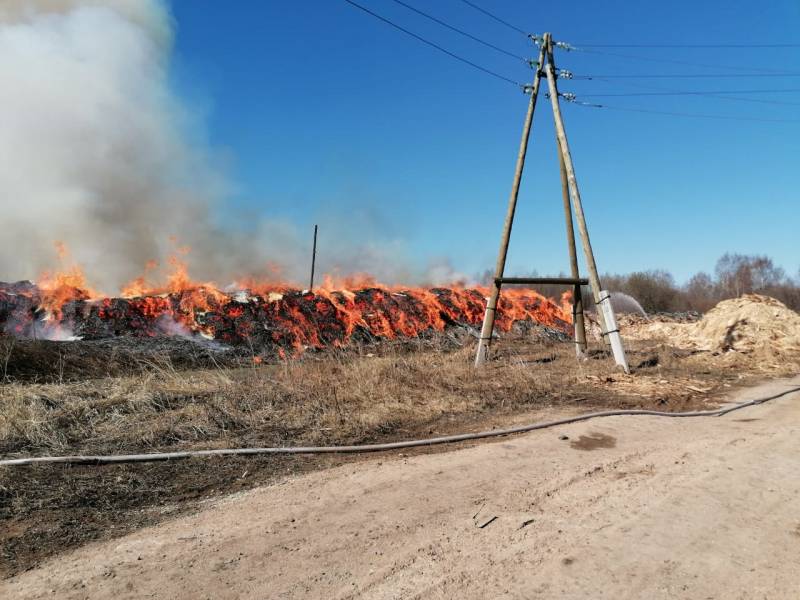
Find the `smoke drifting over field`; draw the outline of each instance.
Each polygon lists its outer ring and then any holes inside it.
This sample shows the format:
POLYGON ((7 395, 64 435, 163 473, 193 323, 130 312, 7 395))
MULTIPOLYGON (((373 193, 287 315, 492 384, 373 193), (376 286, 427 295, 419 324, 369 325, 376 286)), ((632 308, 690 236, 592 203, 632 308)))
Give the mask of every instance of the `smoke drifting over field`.
MULTIPOLYGON (((0 131, 0 197, 3 231, 0 244, 0 279, 35 279, 44 270, 58 267, 54 241, 64 242, 93 285, 111 294, 140 273, 148 260, 156 259, 162 267, 178 245, 192 248, 186 257, 192 277, 227 284, 237 277, 267 275, 270 262, 283 266, 283 276, 304 282, 310 246, 291 224, 265 219, 242 228, 235 225, 220 226, 214 216, 225 196, 227 184, 204 137, 201 124, 170 88, 169 75, 173 23, 161 0, 4 0, 0 6, 0 109, 5 118, 0 131)), ((327 238, 327 254, 337 256, 342 272, 369 268, 378 278, 403 278, 405 270, 397 266, 397 247, 390 244, 385 251, 374 245, 363 246, 327 238)))

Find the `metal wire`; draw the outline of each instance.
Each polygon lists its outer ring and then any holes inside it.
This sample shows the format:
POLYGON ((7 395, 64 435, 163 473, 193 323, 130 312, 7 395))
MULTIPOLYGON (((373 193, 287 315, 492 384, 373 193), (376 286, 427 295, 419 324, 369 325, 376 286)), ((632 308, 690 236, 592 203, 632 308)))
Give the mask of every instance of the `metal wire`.
POLYGON ((480 12, 496 21, 513 30, 526 36, 529 33, 508 22, 493 14, 479 6, 473 3, 468 0, 460 0, 465 4, 480 12))
POLYGON ((733 116, 697 113, 688 113, 673 111, 663 111, 646 109, 631 107, 622 107, 604 104, 594 104, 578 101, 571 103, 581 106, 619 111, 664 115, 691 118, 700 118, 720 120, 745 121, 765 122, 774 123, 800 123, 799 119, 776 119, 753 117, 733 116))
POLYGON ((576 44, 579 46, 593 48, 597 47, 602 48, 737 48, 745 50, 751 48, 800 48, 800 44, 794 43, 770 44, 754 44, 746 42, 740 42, 738 43, 716 44, 687 44, 683 43, 679 44, 576 44))
MULTIPOLYGON (((582 47, 569 47, 575 51, 606 56, 612 56, 645 61, 683 65, 687 66, 730 70, 736 72, 731 74, 713 73, 650 74, 576 75, 572 79, 590 81, 599 80, 626 86, 624 82, 612 82, 611 79, 706 79, 747 77, 751 78, 800 77, 800 73, 783 70, 763 69, 759 72, 752 72, 752 68, 647 57, 636 55, 589 50, 582 47)), ((611 97, 673 95, 699 96, 729 101, 792 106, 800 103, 761 98, 742 98, 729 95, 739 93, 780 93, 799 90, 736 90, 702 91, 679 90, 654 86, 626 84, 633 87, 640 87, 660 90, 659 92, 643 93, 605 94, 586 93, 585 97, 611 97)), ((647 109, 628 109, 624 107, 611 107, 590 103, 577 101, 573 103, 597 108, 606 107, 616 110, 629 110, 637 112, 651 112, 655 114, 670 114, 678 116, 713 118, 731 118, 749 120, 762 120, 770 122, 796 122, 792 120, 786 120, 740 117, 730 117, 719 115, 700 115, 663 111, 651 111, 647 109)))
MULTIPOLYGON (((719 94, 699 94, 705 97, 725 100, 745 102, 777 105, 800 106, 800 102, 795 102, 758 98, 746 98, 735 96, 731 96, 719 94)), ((623 81, 625 82, 614 81, 601 77, 594 77, 593 80, 601 81, 618 86, 645 89, 652 89, 671 92, 680 92, 684 91, 671 88, 667 88, 650 84, 640 84, 623 81)))
POLYGON ((738 73, 734 74, 656 74, 634 75, 623 74, 603 75, 585 75, 575 76, 574 79, 583 79, 587 80, 598 79, 650 79, 654 78, 669 79, 679 79, 694 78, 698 79, 713 78, 740 78, 744 77, 748 78, 761 77, 800 77, 800 73, 738 73))
POLYGON ((527 58, 504 49, 475 36, 431 15, 420 10, 400 0, 392 0, 396 3, 446 28, 481 44, 507 56, 527 62, 527 58))
MULTIPOLYGON (((624 53, 608 52, 603 51, 586 49, 581 47, 573 47, 572 50, 584 53, 643 61, 650 62, 673 64, 694 67, 714 68, 742 72, 750 72, 754 69, 751 67, 744 67, 689 61, 670 59, 648 57, 624 53)), ((782 73, 786 69, 774 69, 763 67, 759 67, 759 71, 774 73, 782 73)))
POLYGON ((800 92, 800 88, 790 88, 786 89, 760 89, 738 90, 691 91, 670 91, 648 92, 598 93, 581 94, 585 97, 618 97, 641 96, 665 96, 688 95, 710 95, 712 96, 722 94, 744 94, 793 93, 800 92))
POLYGON ((347 3, 361 10, 379 20, 412 37, 423 43, 432 47, 449 56, 482 72, 498 79, 512 84, 518 87, 523 87, 520 83, 510 78, 475 63, 454 53, 431 41, 424 38, 359 4, 351 0, 343 0, 347 3))

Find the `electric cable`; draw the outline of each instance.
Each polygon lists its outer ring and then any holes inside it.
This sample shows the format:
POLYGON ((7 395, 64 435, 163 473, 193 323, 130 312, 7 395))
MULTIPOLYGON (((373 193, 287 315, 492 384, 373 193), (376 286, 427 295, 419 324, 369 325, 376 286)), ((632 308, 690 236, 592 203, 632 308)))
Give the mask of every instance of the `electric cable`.
POLYGON ((473 62, 454 53, 431 41, 426 39, 419 35, 410 31, 388 19, 351 0, 343 0, 347 3, 363 11, 377 19, 422 42, 457 60, 474 68, 484 73, 492 76, 498 79, 512 84, 518 87, 522 87, 522 84, 512 79, 473 62))
MULTIPOLYGON (((735 96, 731 96, 720 94, 710 94, 700 93, 699 95, 711 98, 724 100, 766 104, 792 106, 800 106, 800 102, 785 101, 759 98, 746 98, 735 96)), ((628 82, 617 82, 601 77, 594 77, 593 80, 606 82, 618 86, 645 89, 652 89, 670 92, 682 92, 684 91, 650 84, 640 84, 628 82)), ((572 79, 579 79, 577 76, 572 79)))
POLYGON ((648 92, 598 93, 583 94, 584 97, 617 97, 640 96, 664 96, 687 95, 711 95, 726 94, 730 93, 734 94, 787 93, 793 93, 800 92, 800 88, 785 88, 783 89, 760 89, 738 90, 689 91, 670 91, 648 92))
POLYGON ((594 104, 574 100, 568 102, 580 106, 620 111, 653 114, 691 118, 700 118, 720 120, 747 121, 778 123, 800 123, 800 119, 777 119, 754 117, 721 115, 698 113, 689 113, 674 111, 664 111, 631 107, 623 107, 604 104, 594 104))
POLYGON ((615 416, 654 416, 674 418, 709 417, 719 417, 744 408, 757 405, 800 391, 800 387, 794 387, 788 390, 770 396, 741 403, 729 407, 707 411, 671 412, 629 409, 596 412, 550 421, 517 426, 504 429, 387 443, 343 446, 239 448, 184 451, 143 454, 80 456, 50 456, 21 458, 0 460, 0 467, 22 466, 26 465, 59 463, 64 464, 89 464, 93 465, 165 461, 197 457, 220 456, 299 454, 348 453, 361 453, 421 447, 497 437, 543 429, 585 421, 592 419, 615 416))
MULTIPOLYGON (((646 62, 673 64, 692 67, 712 68, 743 72, 750 72, 754 69, 751 67, 746 67, 699 62, 671 59, 648 57, 639 55, 587 49, 580 47, 570 47, 570 50, 576 52, 636 60, 646 62)), ((786 69, 775 69, 764 67, 759 67, 759 71, 774 73, 782 73, 786 69)))
POLYGON ((657 74, 635 75, 622 74, 600 75, 575 75, 573 79, 589 80, 596 79, 651 79, 655 78, 662 79, 694 79, 717 78, 740 78, 744 77, 748 78, 761 77, 800 77, 800 73, 738 73, 734 74, 657 74))
POLYGON ((589 48, 737 48, 741 49, 760 48, 800 48, 800 44, 795 43, 759 44, 740 42, 738 43, 710 44, 687 44, 683 43, 679 44, 576 44, 576 45, 589 48))
POLYGON ((446 28, 481 44, 503 54, 513 58, 528 62, 529 59, 502 48, 475 36, 431 15, 420 10, 400 0, 392 0, 396 3, 446 28))
POLYGON ((460 0, 465 4, 480 12, 494 20, 515 31, 527 37, 529 33, 508 22, 493 14, 479 6, 473 3, 468 0, 460 0))

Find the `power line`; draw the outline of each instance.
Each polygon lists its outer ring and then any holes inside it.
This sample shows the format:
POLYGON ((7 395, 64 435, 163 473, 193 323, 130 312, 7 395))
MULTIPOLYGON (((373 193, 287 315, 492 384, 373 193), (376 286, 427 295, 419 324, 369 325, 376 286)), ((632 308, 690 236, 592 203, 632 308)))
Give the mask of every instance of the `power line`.
POLYGON ((468 0, 460 0, 465 4, 482 13, 496 21, 517 32, 523 35, 528 36, 528 32, 527 32, 508 22, 493 14, 479 6, 473 3, 468 0))
MULTIPOLYGON (((612 110, 695 118, 784 123, 798 123, 800 120, 745 117, 665 111, 587 103, 576 100, 573 94, 571 103, 586 107, 601 108, 612 110)), ((524 87, 520 83, 462 57, 423 37, 406 29, 390 20, 351 0, 344 1, 373 17, 463 63, 491 76, 519 87, 524 87)), ((784 89, 780 90, 750 90, 697 92, 672 91, 641 93, 615 94, 591 94, 586 97, 617 96, 696 95, 703 95, 723 99, 737 99, 724 95, 731 93, 776 93, 800 91, 800 89, 784 89)), ((641 60, 736 70, 751 70, 737 67, 687 62, 602 52, 569 47, 569 49, 590 53, 624 57, 641 60)), ((522 58, 460 30, 399 0, 393 0, 405 7, 450 29, 504 53, 518 58, 522 58)), ((522 34, 529 34, 466 0, 461 0, 466 4, 522 34)), ((585 76, 577 78, 602 80, 606 77, 624 77, 626 76, 585 76)), ((800 74, 779 73, 774 76, 800 76, 800 74)), ((771 102, 767 100, 754 99, 739 99, 744 100, 771 102)), ((762 72, 748 76, 765 76, 762 72)), ((715 77, 724 77, 724 75, 711 75, 715 77)), ((697 77, 707 77, 702 74, 697 77)), ((632 78, 639 76, 628 76, 632 78)))
POLYGON ((757 44, 738 42, 740 43, 714 44, 687 44, 683 43, 679 44, 575 44, 579 46, 591 48, 738 48, 742 49, 759 48, 799 48, 800 44, 794 43, 766 44, 757 44))
MULTIPOLYGON (((767 99, 747 98, 717 94, 699 94, 705 97, 734 101, 778 105, 783 105, 800 106, 800 102, 791 102, 767 99)), ((682 92, 682 90, 678 90, 671 88, 667 88, 660 86, 627 82, 616 82, 601 78, 595 78, 596 80, 601 81, 615 85, 620 85, 624 87, 630 87, 644 89, 652 89, 671 92, 682 92)))
POLYGON ((648 92, 603 93, 599 94, 590 93, 583 96, 587 97, 616 97, 639 96, 664 96, 687 95, 706 95, 731 94, 791 93, 800 92, 800 88, 790 88, 788 89, 767 89, 745 90, 728 90, 706 91, 670 91, 648 92))
POLYGON ((481 44, 507 56, 527 62, 527 58, 504 49, 453 26, 442 20, 418 9, 400 0, 392 0, 396 3, 446 28, 481 44))
POLYGON ((635 75, 620 74, 606 75, 575 75, 572 79, 579 80, 606 79, 679 79, 692 78, 696 79, 711 78, 774 77, 800 77, 800 73, 738 73, 734 74, 657 74, 635 75))
MULTIPOLYGON (((647 62, 663 63, 694 67, 712 68, 742 72, 748 72, 752 71, 752 67, 745 67, 725 65, 679 60, 649 57, 638 55, 624 53, 608 52, 596 50, 585 49, 581 47, 572 47, 571 50, 583 53, 629 59, 647 62)), ((786 69, 775 69, 759 67, 760 71, 774 73, 782 73, 786 69)))
POLYGON ((672 111, 662 111, 629 107, 623 107, 600 104, 593 104, 576 101, 571 103, 580 106, 630 112, 676 116, 690 118, 700 118, 722 120, 751 121, 778 123, 800 123, 800 120, 794 119, 774 119, 754 117, 746 117, 696 113, 688 113, 672 111))
MULTIPOLYGON (((723 69, 738 72, 734 74, 683 74, 679 75, 659 74, 637 75, 602 75, 573 76, 574 80, 599 80, 618 85, 627 85, 622 82, 613 82, 608 79, 643 79, 656 78, 660 79, 681 78, 777 77, 794 77, 800 74, 762 68, 765 72, 753 73, 752 68, 656 58, 630 54, 593 50, 567 45, 567 49, 592 54, 638 60, 648 62, 664 63, 695 67, 723 69)), ((587 94, 585 97, 671 95, 694 95, 723 100, 784 105, 798 105, 799 103, 757 98, 743 98, 727 95, 733 93, 772 93, 766 90, 716 91, 687 91, 648 86, 652 89, 660 89, 657 93, 602 94, 587 94)), ((585 107, 606 108, 613 110, 695 118, 795 123, 800 121, 788 119, 774 119, 754 117, 735 117, 720 115, 692 113, 611 106, 603 104, 595 104, 573 100, 572 102, 585 107)), ((635 84, 627 84, 636 87, 649 87, 635 84)))
POLYGON ((624 92, 620 94, 583 94, 588 98, 610 98, 613 96, 698 96, 724 94, 780 94, 800 92, 800 88, 788 88, 790 89, 772 90, 724 90, 702 91, 679 91, 657 92, 624 92))
POLYGON ((427 45, 428 45, 453 58, 482 72, 498 79, 512 84, 518 87, 522 87, 521 83, 475 63, 452 52, 410 31, 382 16, 357 3, 352 0, 344 0, 344 1, 389 25, 427 45))

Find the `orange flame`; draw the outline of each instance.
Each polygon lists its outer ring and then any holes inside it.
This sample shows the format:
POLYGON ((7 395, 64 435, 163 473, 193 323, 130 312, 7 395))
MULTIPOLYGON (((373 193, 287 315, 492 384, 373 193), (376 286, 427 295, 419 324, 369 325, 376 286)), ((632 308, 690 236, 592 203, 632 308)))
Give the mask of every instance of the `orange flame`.
MULTIPOLYGON (((269 335, 278 346, 291 347, 296 353, 307 347, 319 348, 346 343, 358 330, 380 338, 415 337, 429 330, 442 331, 452 322, 479 326, 483 319, 489 289, 483 287, 467 288, 461 282, 449 287, 413 288, 380 284, 374 277, 363 273, 342 277, 326 275, 314 293, 301 293, 296 286, 281 281, 279 267, 270 264, 270 275, 262 280, 240 279, 234 287, 238 292, 222 292, 214 282, 197 282, 190 277, 185 257, 191 249, 176 243, 174 254, 168 258, 162 284, 153 283, 160 264, 149 260, 141 275, 123 286, 121 297, 128 300, 126 306, 147 322, 166 317, 192 332, 200 332, 227 342, 231 336, 240 340, 265 331, 253 329, 269 323, 269 335)), ((41 305, 57 319, 61 319, 65 303, 76 300, 92 300, 101 318, 110 319, 119 318, 119 305, 90 288, 80 267, 70 261, 68 248, 59 242, 56 246, 62 270, 43 274, 39 282, 42 295, 41 305)), ((557 302, 531 290, 513 288, 502 292, 495 321, 498 331, 509 331, 516 321, 532 321, 545 325, 563 328, 571 323, 571 292, 565 292, 557 302)))
POLYGON ((87 280, 80 266, 76 264, 66 265, 70 258, 69 250, 63 242, 57 241, 54 244, 61 269, 53 273, 46 271, 39 278, 38 286, 42 293, 41 307, 53 314, 56 319, 60 319, 62 315, 62 307, 68 302, 75 300, 84 300, 99 295, 87 284, 87 280))

